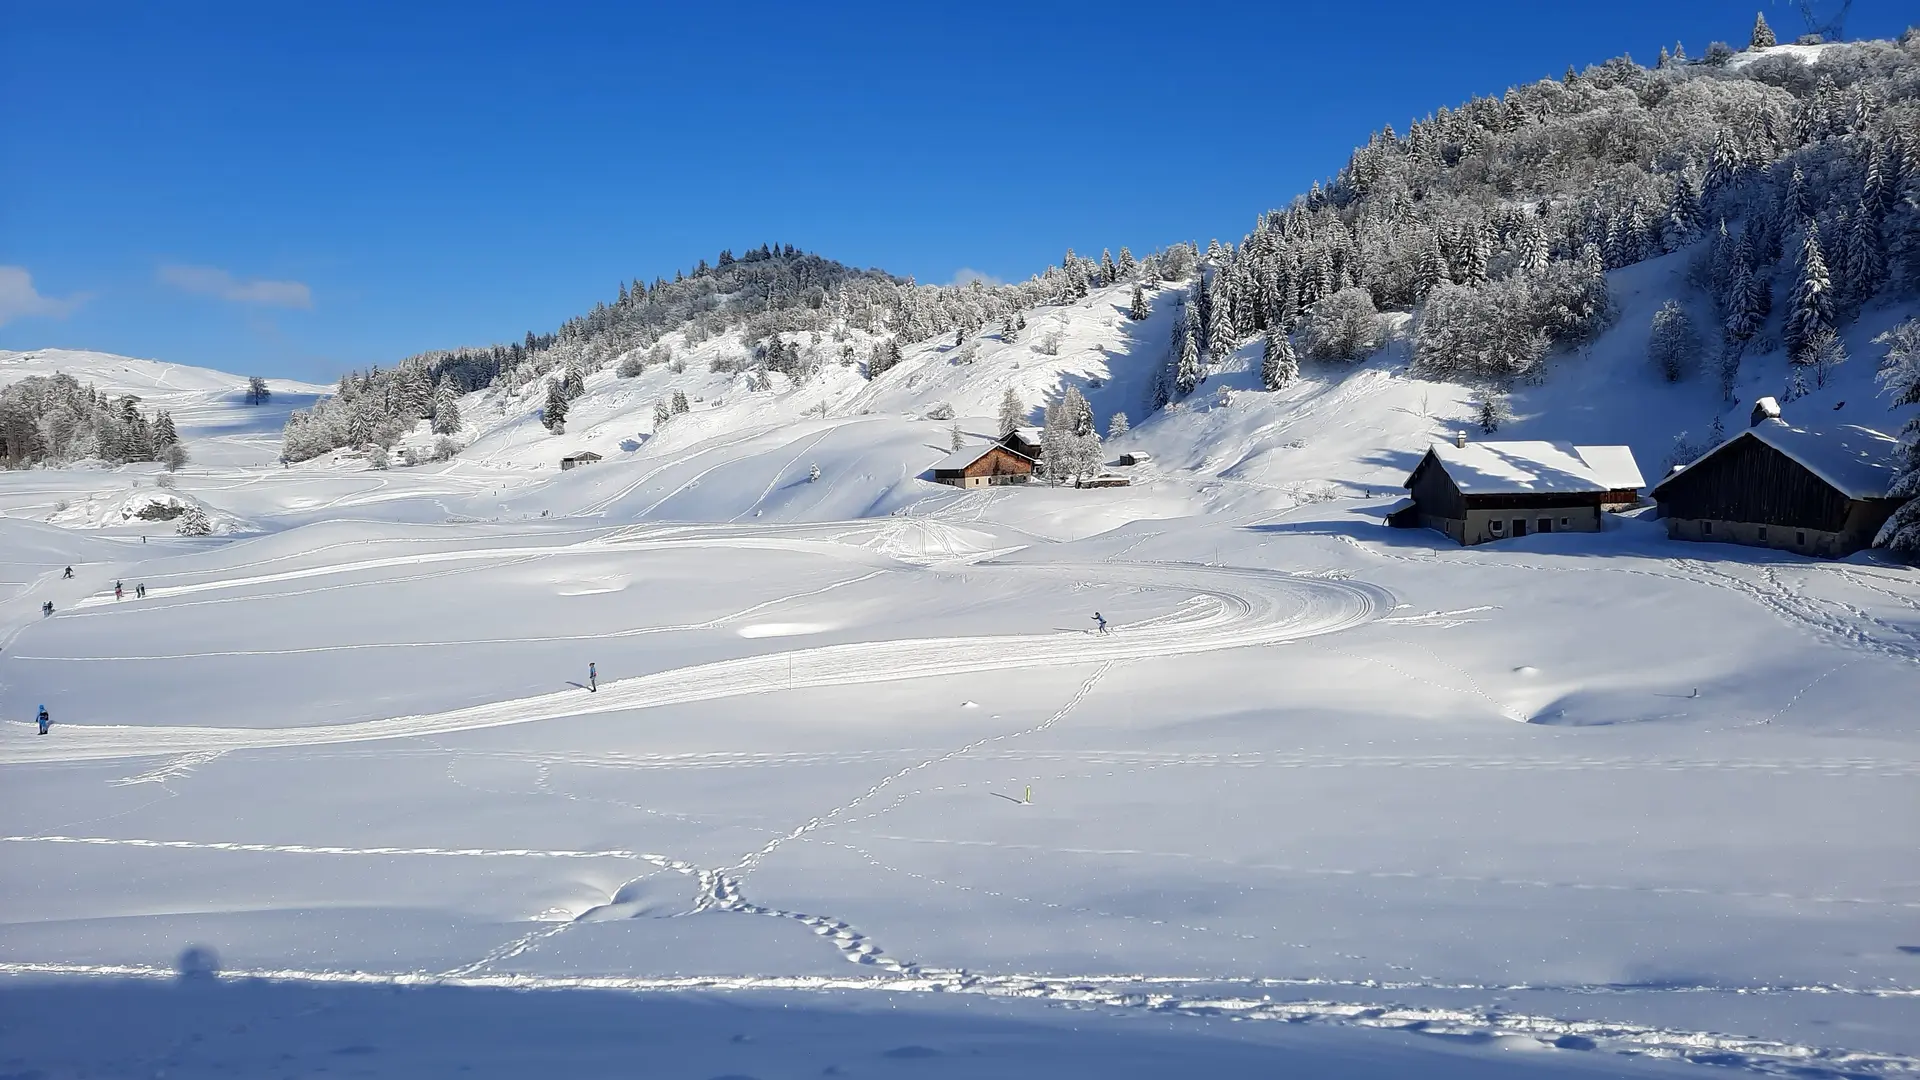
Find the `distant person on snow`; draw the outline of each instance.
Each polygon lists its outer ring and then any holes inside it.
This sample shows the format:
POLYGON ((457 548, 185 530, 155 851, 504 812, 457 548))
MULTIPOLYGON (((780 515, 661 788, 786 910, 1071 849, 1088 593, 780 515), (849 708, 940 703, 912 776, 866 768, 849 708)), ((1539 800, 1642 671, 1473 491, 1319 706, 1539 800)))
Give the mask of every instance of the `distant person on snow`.
POLYGON ((589 686, 590 692, 597 692, 597 664, 589 662, 589 686))
POLYGON ((140 599, 144 599, 147 591, 144 583, 136 584, 136 598, 140 599))
POLYGON ((1096 611, 1092 617, 1097 625, 1097 633, 1104 635, 1109 633, 1107 620, 1105 620, 1102 614, 1096 611))
POLYGON ((71 566, 66 566, 63 577, 69 580, 73 578, 73 571, 71 566))
POLYGON ((117 601, 123 599, 123 583, 117 580, 114 589, 114 594, 117 601))
POLYGON ((42 610, 43 612, 43 616, 50 616, 54 611, 54 605, 50 600, 43 603, 42 610))
POLYGON ((39 707, 37 718, 39 731, 38 733, 43 736, 49 733, 50 723, 50 717, 45 705, 39 707))

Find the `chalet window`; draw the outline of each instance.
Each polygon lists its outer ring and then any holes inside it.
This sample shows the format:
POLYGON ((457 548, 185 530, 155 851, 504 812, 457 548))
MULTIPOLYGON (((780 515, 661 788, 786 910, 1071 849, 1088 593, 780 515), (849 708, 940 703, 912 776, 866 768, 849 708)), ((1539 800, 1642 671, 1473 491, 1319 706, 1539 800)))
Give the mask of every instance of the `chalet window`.
POLYGON ((1499 536, 1504 535, 1505 527, 1505 523, 1500 520, 1493 520, 1489 522, 1489 530, 1492 535, 1499 536))
POLYGON ((1806 544, 1806 535, 1804 531, 1796 531, 1796 544, 1803 546, 1806 544))
POLYGON ((1570 518, 1566 517, 1562 517, 1560 520, 1560 527, 1564 529, 1570 527, 1570 518))
POLYGON ((1762 525, 1757 527, 1757 539, 1761 541, 1767 540, 1768 536, 1768 531, 1766 526, 1762 525))

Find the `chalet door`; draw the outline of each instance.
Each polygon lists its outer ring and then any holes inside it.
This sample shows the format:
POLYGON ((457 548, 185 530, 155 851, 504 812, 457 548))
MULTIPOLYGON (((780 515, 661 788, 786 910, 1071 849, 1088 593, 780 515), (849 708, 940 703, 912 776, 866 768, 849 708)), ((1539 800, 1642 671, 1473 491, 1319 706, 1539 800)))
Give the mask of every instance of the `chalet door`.
POLYGON ((1524 519, 1513 519, 1511 523, 1511 535, 1515 537, 1523 537, 1527 535, 1527 521, 1524 519))
POLYGON ((1548 517, 1537 518, 1537 531, 1541 533, 1548 533, 1552 531, 1552 519, 1548 517))

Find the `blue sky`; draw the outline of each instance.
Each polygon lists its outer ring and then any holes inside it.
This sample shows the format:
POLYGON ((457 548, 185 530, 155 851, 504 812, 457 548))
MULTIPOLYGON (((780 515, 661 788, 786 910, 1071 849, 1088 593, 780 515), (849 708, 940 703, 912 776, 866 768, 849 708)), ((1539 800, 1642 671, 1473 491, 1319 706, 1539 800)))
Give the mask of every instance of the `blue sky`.
MULTIPOLYGON (((1644 62, 1678 39, 1696 56, 1715 38, 1743 46, 1757 7, 1785 41, 1802 29, 1797 4, 1764 0, 1287 4, 645 4, 111 4, 9 3, 0 44, 0 346, 90 348, 256 373, 320 379, 429 348, 486 343, 550 329, 631 279, 667 275, 719 250, 779 241, 936 283, 968 270, 1011 280, 1038 271, 1070 246, 1084 252, 1241 236, 1255 216, 1337 169, 1370 131, 1467 98, 1627 52, 1644 62)), ((1849 37, 1893 36, 1912 18, 1902 2, 1855 0, 1849 37)))

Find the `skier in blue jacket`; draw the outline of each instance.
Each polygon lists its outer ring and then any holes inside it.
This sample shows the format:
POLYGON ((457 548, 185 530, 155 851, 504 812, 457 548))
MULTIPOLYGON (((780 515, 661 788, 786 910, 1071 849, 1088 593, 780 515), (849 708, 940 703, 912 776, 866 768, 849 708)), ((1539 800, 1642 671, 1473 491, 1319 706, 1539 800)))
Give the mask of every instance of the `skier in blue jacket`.
POLYGON ((597 664, 589 662, 589 686, 590 692, 597 692, 597 664))
POLYGON ((50 726, 50 717, 45 705, 40 705, 37 717, 40 735, 44 735, 48 734, 50 726))

